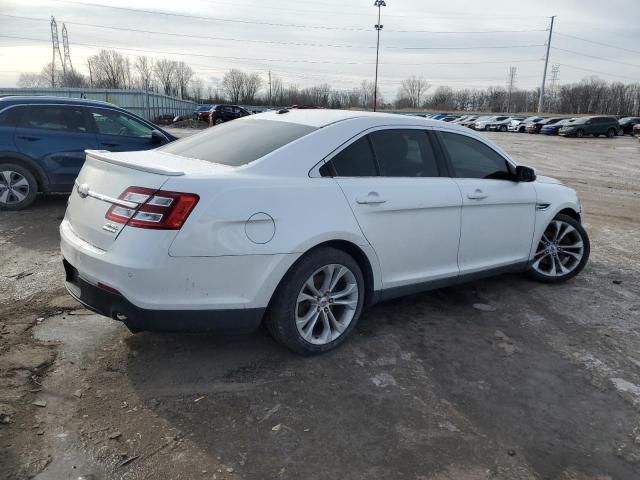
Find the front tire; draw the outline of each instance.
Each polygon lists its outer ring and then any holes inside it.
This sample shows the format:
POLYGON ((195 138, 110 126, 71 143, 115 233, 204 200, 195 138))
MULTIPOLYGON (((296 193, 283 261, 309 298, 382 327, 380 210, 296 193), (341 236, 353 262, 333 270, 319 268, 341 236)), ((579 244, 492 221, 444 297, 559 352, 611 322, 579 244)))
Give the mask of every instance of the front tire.
POLYGON ((505 132, 507 131, 507 127, 504 125, 503 125, 499 127, 499 131, 501 132, 505 132))
POLYGON ((533 279, 546 283, 561 283, 574 277, 584 269, 590 254, 590 243, 588 235, 580 223, 569 215, 558 214, 550 223, 545 230, 537 246, 533 261, 528 273, 533 279))
POLYGON ((363 274, 357 262, 349 255, 343 251, 328 247, 321 247, 306 254, 289 270, 278 287, 269 306, 265 322, 268 329, 274 338, 284 346, 299 354, 310 355, 326 352, 340 345, 356 325, 363 307, 365 294, 365 286, 363 274))
POLYGON ((214 120, 214 125, 219 125, 223 123, 223 120, 220 118, 218 118, 214 120))
POLYGON ((38 186, 35 178, 29 170, 19 165, 7 163, 0 165, 0 210, 20 210, 29 206, 36 198, 38 186))
POLYGON ((575 136, 578 138, 583 138, 584 136, 584 131, 582 129, 578 129, 576 132, 575 136))

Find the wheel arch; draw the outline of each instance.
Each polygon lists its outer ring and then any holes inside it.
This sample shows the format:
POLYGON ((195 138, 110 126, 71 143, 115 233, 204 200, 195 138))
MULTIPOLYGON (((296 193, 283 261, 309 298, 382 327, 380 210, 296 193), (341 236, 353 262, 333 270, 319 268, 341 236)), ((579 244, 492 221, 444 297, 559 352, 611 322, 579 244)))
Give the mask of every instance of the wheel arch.
POLYGON ((572 208, 568 207, 559 211, 555 214, 553 218, 561 214, 567 215, 575 220, 579 223, 582 223, 582 221, 580 213, 576 210, 572 208))
POLYGON ((20 155, 16 155, 15 153, 0 152, 0 163, 9 163, 21 166, 30 171, 35 178, 38 185, 38 192, 46 192, 48 188, 48 178, 45 172, 41 167, 31 160, 20 155))

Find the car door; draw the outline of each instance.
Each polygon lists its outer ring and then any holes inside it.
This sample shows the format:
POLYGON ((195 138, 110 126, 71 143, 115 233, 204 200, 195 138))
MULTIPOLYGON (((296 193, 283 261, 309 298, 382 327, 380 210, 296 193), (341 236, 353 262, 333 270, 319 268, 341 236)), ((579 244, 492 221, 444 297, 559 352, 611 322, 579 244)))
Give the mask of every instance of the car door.
POLYGON ((15 140, 16 148, 23 154, 34 160, 47 174, 49 181, 48 190, 58 192, 66 192, 71 191, 75 179, 84 163, 86 149, 95 149, 97 145, 96 138, 89 125, 86 113, 82 107, 70 105, 30 105, 23 116, 19 127, 15 132, 15 140))
POLYGON ((89 114, 90 120, 93 124, 96 134, 99 149, 107 150, 115 152, 126 151, 134 151, 145 150, 158 147, 159 144, 152 136, 153 127, 139 120, 132 116, 120 111, 112 109, 99 107, 87 107, 89 114))
POLYGON ((380 263, 383 289, 392 297, 392 288, 398 293, 408 293, 415 284, 458 276, 457 253, 460 232, 461 196, 455 181, 444 175, 442 159, 438 157, 429 133, 424 128, 382 128, 358 138, 333 157, 327 164, 344 193, 364 235, 375 250, 380 263))
POLYGON ((484 142, 463 133, 444 131, 438 133, 447 155, 452 172, 462 195, 461 234, 458 256, 458 263, 461 275, 482 271, 527 261, 531 246, 535 220, 536 191, 532 183, 519 182, 513 181, 513 166, 499 153, 484 142))

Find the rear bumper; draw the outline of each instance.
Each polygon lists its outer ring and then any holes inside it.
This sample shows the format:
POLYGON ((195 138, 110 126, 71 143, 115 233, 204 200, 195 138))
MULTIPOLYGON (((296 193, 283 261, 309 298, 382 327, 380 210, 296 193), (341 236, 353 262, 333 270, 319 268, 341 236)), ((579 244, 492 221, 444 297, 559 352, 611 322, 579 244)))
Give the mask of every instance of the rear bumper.
POLYGON ((66 276, 65 285, 69 293, 77 300, 90 310, 123 323, 133 332, 143 331, 164 332, 198 332, 213 331, 231 333, 249 333, 255 330, 261 323, 266 308, 221 309, 213 310, 157 310, 140 308, 129 301, 123 296, 113 292, 105 290, 82 279, 75 268, 67 260, 63 260, 66 276))

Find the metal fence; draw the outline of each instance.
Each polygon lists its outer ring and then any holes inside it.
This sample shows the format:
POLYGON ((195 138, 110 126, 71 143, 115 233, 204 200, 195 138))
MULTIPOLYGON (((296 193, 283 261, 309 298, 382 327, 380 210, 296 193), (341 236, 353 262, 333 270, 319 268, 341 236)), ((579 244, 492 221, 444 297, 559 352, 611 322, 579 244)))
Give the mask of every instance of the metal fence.
POLYGON ((84 88, 0 88, 0 95, 23 95, 52 96, 74 98, 83 98, 108 102, 130 111, 148 120, 153 120, 162 115, 180 116, 184 115, 191 116, 196 106, 195 102, 152 92, 139 90, 84 88))

